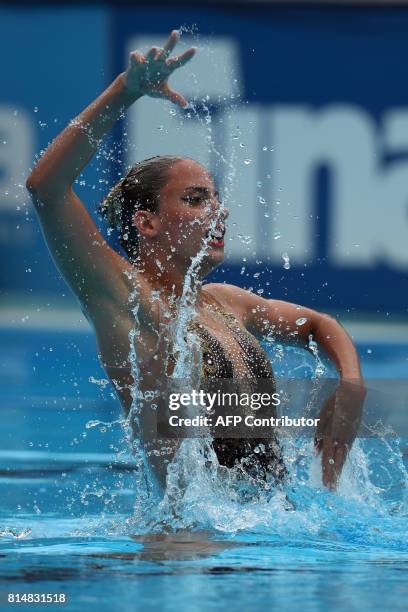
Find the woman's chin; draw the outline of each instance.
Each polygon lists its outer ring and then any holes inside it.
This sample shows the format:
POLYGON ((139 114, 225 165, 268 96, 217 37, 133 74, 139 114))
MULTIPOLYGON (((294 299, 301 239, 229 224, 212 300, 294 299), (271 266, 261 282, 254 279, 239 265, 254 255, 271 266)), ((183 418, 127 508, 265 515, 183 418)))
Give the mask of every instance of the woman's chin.
POLYGON ((217 246, 208 244, 207 248, 205 252, 200 251, 194 255, 190 255, 188 259, 189 259, 190 265, 200 252, 201 253, 200 260, 200 264, 199 266, 202 274, 203 272, 205 276, 213 270, 216 267, 221 264, 224 260, 224 246, 217 246))
POLYGON ((216 247, 210 246, 207 251, 205 259, 205 263, 212 269, 220 264, 224 261, 224 247, 216 247))

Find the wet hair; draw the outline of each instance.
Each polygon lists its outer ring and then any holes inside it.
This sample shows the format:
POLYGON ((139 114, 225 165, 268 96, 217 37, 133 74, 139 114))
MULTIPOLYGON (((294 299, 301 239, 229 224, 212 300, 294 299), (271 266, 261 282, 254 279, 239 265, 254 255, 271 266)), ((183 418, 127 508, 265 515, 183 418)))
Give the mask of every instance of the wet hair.
POLYGON ((157 156, 144 160, 133 165, 125 176, 110 190, 99 206, 99 213, 107 220, 109 227, 118 231, 119 241, 130 261, 134 262, 138 256, 139 236, 137 229, 131 221, 136 210, 143 210, 154 212, 158 211, 159 195, 160 191, 166 184, 170 170, 178 162, 186 158, 175 156, 167 156, 157 156))

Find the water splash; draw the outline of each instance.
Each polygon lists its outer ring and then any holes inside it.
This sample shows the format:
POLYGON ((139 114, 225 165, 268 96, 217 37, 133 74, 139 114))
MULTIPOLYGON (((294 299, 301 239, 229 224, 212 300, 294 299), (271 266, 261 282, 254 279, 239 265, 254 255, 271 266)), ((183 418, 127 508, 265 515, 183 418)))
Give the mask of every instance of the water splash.
MULTIPOLYGON (((372 542, 379 542, 384 535, 381 526, 385 526, 390 514, 402 512, 403 499, 396 500, 392 490, 396 482, 407 484, 406 473, 398 446, 382 438, 356 441, 351 451, 339 485, 338 494, 333 494, 322 487, 320 461, 313 454, 313 442, 309 439, 290 439, 283 442, 284 461, 288 469, 288 479, 284 487, 254 490, 254 483, 238 478, 235 472, 219 466, 209 439, 184 439, 168 464, 165 490, 159 495, 150 471, 148 458, 136 436, 132 443, 138 467, 136 483, 138 498, 133 516, 126 521, 126 528, 141 533, 148 531, 174 531, 180 529, 210 528, 227 533, 235 533, 240 530, 279 534, 283 538, 294 537, 305 540, 323 536, 339 542, 344 541, 351 536, 357 542, 368 536, 372 542), (374 516, 382 522, 378 533, 372 528, 374 516), (380 470, 379 455, 383 463, 380 470)), ((184 280, 181 297, 174 301, 176 311, 169 325, 169 331, 175 363, 172 378, 191 379, 200 369, 200 343, 195 334, 189 330, 188 323, 195 316, 197 294, 200 284, 198 272, 208 249, 208 239, 198 254, 192 260, 184 280)), ((206 129, 206 144, 215 156, 216 164, 223 164, 226 174, 225 188, 227 201, 239 166, 235 149, 231 147, 231 157, 228 161, 216 145, 208 100, 204 99, 197 103, 192 103, 188 110, 206 129)), ((135 383, 132 392, 132 407, 127 421, 130 439, 140 428, 140 414, 142 402, 140 395, 140 377, 136 347, 139 325, 136 307, 134 311, 135 327, 129 335, 131 347, 129 358, 135 383)), ((313 362, 307 374, 318 382, 328 371, 319 353, 315 340, 310 336, 308 346, 313 362)), ((273 365, 285 362, 285 349, 276 342, 275 334, 273 329, 266 339, 273 347, 273 365)), ((283 269, 290 270, 289 253, 282 253, 283 269)), ((248 247, 252 241, 251 236, 239 234, 238 238, 248 247)), ((302 364, 286 372, 289 377, 305 369, 302 364)), ((252 152, 246 151, 243 165, 250 165, 252 152)), ((295 323, 300 326, 306 324, 306 318, 300 316, 295 323)), ((281 232, 272 234, 274 240, 281 239, 281 232)), ((242 135, 234 132, 232 139, 238 141, 242 135)), ((243 150, 247 146, 242 142, 237 146, 243 150)), ((260 196, 259 203, 264 204, 264 199, 260 196)))
POLYGON ((289 270, 290 268, 290 260, 289 255, 285 252, 283 253, 282 254, 283 263, 283 267, 285 270, 289 270))
POLYGON ((0 537, 7 538, 19 539, 23 539, 27 537, 31 534, 32 530, 29 528, 25 528, 21 530, 14 529, 10 528, 3 528, 5 529, 0 529, 0 537))

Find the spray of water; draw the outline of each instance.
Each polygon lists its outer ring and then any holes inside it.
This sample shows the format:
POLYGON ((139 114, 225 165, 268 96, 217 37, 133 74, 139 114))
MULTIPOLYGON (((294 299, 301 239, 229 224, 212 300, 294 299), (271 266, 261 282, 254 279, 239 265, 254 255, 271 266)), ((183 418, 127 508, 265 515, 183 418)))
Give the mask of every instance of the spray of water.
MULTIPOLYGON (((343 541, 352 537, 356 543, 365 539, 377 543, 384 537, 390 515, 401 517, 407 504, 401 492, 406 490, 407 475, 397 441, 381 437, 355 441, 348 457, 336 495, 322 488, 320 460, 313 454, 313 442, 310 438, 288 439, 282 443, 288 476, 284 487, 258 487, 238 472, 219 465, 209 438, 183 440, 168 465, 165 490, 158 492, 145 450, 135 434, 141 427, 140 421, 143 399, 140 389, 140 373, 136 348, 139 326, 136 306, 133 310, 135 325, 129 336, 130 346, 129 359, 134 380, 131 411, 123 424, 127 436, 131 440, 137 468, 135 484, 137 495, 133 516, 126 521, 131 532, 209 528, 228 533, 235 533, 241 530, 277 534, 284 538, 314 538, 322 536, 343 541), (374 515, 378 525, 377 531, 372 528, 374 515), (394 494, 395 482, 398 488, 398 495, 394 494)), ((200 251, 192 260, 185 277, 181 297, 175 300, 176 312, 168 326, 175 363, 172 378, 196 381, 193 376, 200 370, 200 340, 187 326, 196 313, 197 290, 200 286, 199 270, 208 249, 209 239, 205 239, 200 251)), ((207 144, 225 173, 226 202, 230 195, 230 188, 239 170, 233 146, 230 160, 217 147, 212 130, 212 120, 207 98, 191 105, 187 117, 194 116, 207 130, 207 144)), ((294 377, 308 369, 307 375, 318 383, 327 373, 327 368, 320 356, 315 339, 309 337, 309 348, 313 361, 288 367, 285 376, 294 377)), ((288 353, 275 339, 274 330, 270 330, 264 341, 275 365, 284 363, 288 353)), ((283 269, 290 270, 289 254, 282 253, 283 269)), ((394 521, 394 536, 387 535, 389 542, 398 537, 400 527, 394 521)), ((270 233, 276 241, 282 236, 280 232, 270 233)), ((296 324, 301 327, 306 321, 300 317, 296 324)), ((218 219, 212 219, 211 229, 215 228, 218 219)), ((312 391, 308 402, 317 400, 312 391)))

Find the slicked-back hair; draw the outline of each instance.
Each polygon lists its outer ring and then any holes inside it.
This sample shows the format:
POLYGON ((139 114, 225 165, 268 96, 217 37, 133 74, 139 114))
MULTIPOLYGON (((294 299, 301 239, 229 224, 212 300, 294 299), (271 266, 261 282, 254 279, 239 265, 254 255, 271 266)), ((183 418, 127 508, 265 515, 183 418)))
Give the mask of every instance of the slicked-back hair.
POLYGON ((118 230, 120 243, 131 263, 137 259, 139 248, 139 235, 137 229, 132 222, 134 214, 137 210, 143 210, 154 212, 158 211, 159 196, 160 190, 165 186, 170 171, 176 163, 184 159, 183 157, 165 155, 167 156, 157 156, 144 160, 133 165, 125 176, 112 188, 99 206, 99 212, 107 221, 110 227, 118 230))

